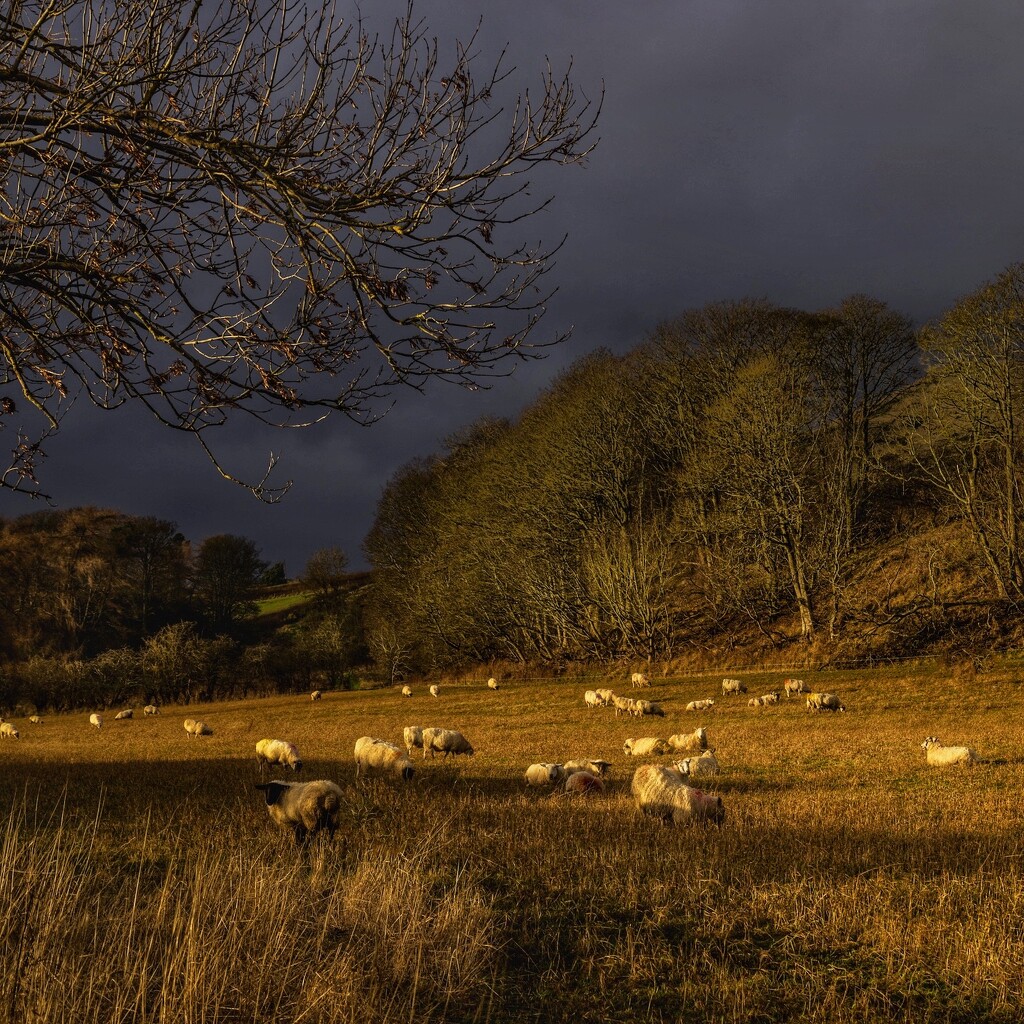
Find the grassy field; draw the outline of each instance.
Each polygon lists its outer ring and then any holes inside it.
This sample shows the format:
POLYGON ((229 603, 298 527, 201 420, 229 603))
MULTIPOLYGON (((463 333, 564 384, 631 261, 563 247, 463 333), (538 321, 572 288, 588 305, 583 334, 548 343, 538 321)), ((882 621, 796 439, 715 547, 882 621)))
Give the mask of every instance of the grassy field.
POLYGON ((721 699, 718 678, 658 681, 642 695, 663 701, 666 719, 627 720, 583 705, 584 682, 507 682, 496 694, 479 685, 443 686, 440 698, 378 690, 207 705, 91 728, 85 714, 49 718, 38 727, 16 719, 22 740, 0 742, 0 1022, 359 1022, 850 1021, 1018 1021, 1024 990, 1024 734, 1017 676, 1005 667, 966 681, 936 671, 804 674, 809 685, 841 694, 847 714, 808 714, 797 698, 762 711, 747 707, 746 698, 780 686, 781 676, 745 676, 747 696, 721 699), (624 738, 691 730, 705 724, 724 770, 716 785, 729 815, 724 827, 669 829, 638 815, 628 792, 634 763, 621 752, 624 738), (307 761, 301 778, 334 778, 347 793, 342 831, 333 846, 317 844, 304 860, 271 822, 257 790, 254 742, 265 736, 291 739, 307 761), (351 745, 363 733, 399 740, 405 724, 461 728, 477 749, 474 759, 416 761, 417 777, 406 787, 386 779, 355 785, 351 745), (585 755, 613 761, 611 790, 603 796, 579 801, 525 789, 521 774, 529 763, 585 755), (987 762, 969 769, 928 769, 919 743, 929 734, 974 747, 987 762), (214 735, 189 741, 181 725, 187 715, 210 723, 214 735), (700 717, 683 712, 686 701, 716 694, 716 708, 700 717))
POLYGON ((309 591, 293 590, 269 597, 262 598, 256 602, 258 616, 275 615, 304 606, 312 600, 312 595, 309 591))

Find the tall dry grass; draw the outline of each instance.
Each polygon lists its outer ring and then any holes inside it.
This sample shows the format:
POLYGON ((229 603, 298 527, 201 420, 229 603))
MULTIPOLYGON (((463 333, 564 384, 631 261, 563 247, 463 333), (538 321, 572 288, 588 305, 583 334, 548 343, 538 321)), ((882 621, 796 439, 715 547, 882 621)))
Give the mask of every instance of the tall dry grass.
MULTIPOLYGON (((1019 804, 1024 765, 1019 686, 1012 665, 965 682, 939 675, 832 675, 807 681, 840 692, 851 711, 844 715, 808 715, 797 699, 760 711, 733 697, 700 721, 682 711, 687 700, 713 693, 715 680, 655 680, 652 693, 669 711, 668 719, 629 721, 583 707, 580 684, 508 684, 497 693, 466 685, 406 701, 391 692, 328 694, 319 705, 291 697, 203 707, 214 736, 187 741, 177 712, 90 732, 83 715, 55 718, 0 749, 3 822, 0 883, 0 1020, 13 1022, 514 1021, 1015 1021, 1024 985, 1024 841, 1019 804), (632 765, 620 749, 625 736, 664 735, 705 723, 725 770, 715 785, 729 811, 723 829, 665 829, 636 815, 627 791, 632 765), (265 735, 295 740, 309 767, 302 777, 334 777, 348 797, 339 838, 302 856, 275 830, 255 789, 254 743, 265 735), (350 745, 362 733, 398 738, 403 724, 461 727, 479 752, 473 760, 423 762, 409 787, 382 780, 356 787, 350 745), (602 798, 583 802, 526 790, 520 777, 527 763, 595 755, 614 762, 612 789, 602 798), (918 745, 928 734, 973 745, 988 762, 968 771, 928 769, 918 745)), ((746 677, 751 695, 778 686, 777 677, 746 677)))

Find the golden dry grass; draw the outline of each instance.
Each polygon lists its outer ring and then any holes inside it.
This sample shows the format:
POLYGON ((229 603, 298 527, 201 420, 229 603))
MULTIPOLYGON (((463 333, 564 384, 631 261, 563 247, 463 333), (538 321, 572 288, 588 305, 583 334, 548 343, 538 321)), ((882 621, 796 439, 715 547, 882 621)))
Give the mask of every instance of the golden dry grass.
POLYGON ((746 699, 781 686, 781 675, 745 675, 746 696, 722 699, 718 676, 654 682, 643 695, 663 702, 667 718, 629 720, 583 706, 584 682, 445 685, 436 700, 420 685, 410 700, 391 690, 288 697, 163 710, 162 716, 89 727, 86 714, 51 717, 39 727, 18 720, 22 740, 0 742, 3 791, 0 860, 0 1021, 20 1022, 507 1021, 1016 1021, 1024 985, 1024 835, 1019 808, 1024 772, 1021 690, 1012 664, 967 682, 935 671, 803 674, 809 685, 841 694, 847 714, 808 714, 798 698, 758 711, 746 699), (627 791, 633 764, 621 751, 625 737, 688 731, 704 723, 725 771, 713 787, 727 804, 724 828, 670 829, 638 816, 627 791), (271 823, 257 791, 254 744, 265 736, 296 742, 307 764, 300 778, 333 778, 348 797, 338 842, 314 847, 305 861, 271 823), (355 786, 351 750, 360 734, 399 740, 405 724, 459 728, 479 751, 473 759, 415 761, 418 775, 407 787, 385 779, 355 786), (602 757, 614 763, 610 793, 579 802, 526 789, 521 774, 530 762, 577 756, 602 757), (928 769, 919 745, 927 734, 973 746, 987 762, 970 769, 928 769), (202 717, 215 735, 189 740, 181 728, 184 717, 202 717), (686 714, 686 701, 713 694, 718 702, 710 715, 686 714))

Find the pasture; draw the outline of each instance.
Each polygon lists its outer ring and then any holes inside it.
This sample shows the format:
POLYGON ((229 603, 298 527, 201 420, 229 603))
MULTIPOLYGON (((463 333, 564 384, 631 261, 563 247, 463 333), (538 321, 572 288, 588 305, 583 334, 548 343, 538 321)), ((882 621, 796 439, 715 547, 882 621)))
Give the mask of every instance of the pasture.
POLYGON ((841 1022, 1017 1021, 1024 985, 1024 735, 1018 677, 1006 665, 965 682, 938 671, 802 674, 810 687, 840 694, 846 714, 806 713, 802 697, 762 709, 748 708, 747 698, 781 687, 782 674, 742 675, 747 694, 723 699, 720 676, 653 681, 639 696, 662 702, 666 718, 629 719, 583 705, 583 690, 604 685, 630 695, 628 674, 596 681, 504 681, 498 693, 478 684, 444 685, 437 700, 420 684, 410 700, 391 689, 304 695, 162 710, 161 716, 114 723, 112 708, 98 733, 85 713, 48 717, 39 727, 15 716, 22 740, 0 741, 0 959, 0 1021, 57 1024, 304 1022, 792 1021, 841 1022), (672 759, 624 757, 623 739, 691 731, 706 726, 724 773, 704 788, 722 794, 728 815, 724 827, 668 828, 638 815, 628 791, 636 764, 672 759), (263 736, 292 740, 306 761, 300 779, 333 778, 347 794, 341 830, 333 846, 316 842, 304 859, 269 819, 260 793, 253 745, 263 736), (353 742, 364 733, 395 740, 407 724, 459 728, 477 749, 473 758, 415 760, 415 780, 354 782, 353 742), (527 764, 597 756, 613 762, 609 792, 586 800, 527 790, 521 777, 527 764), (927 735, 972 746, 986 762, 970 768, 929 769, 919 745, 927 735), (214 735, 190 740, 181 725, 186 716, 209 722, 214 735), (713 695, 716 707, 699 715, 683 712, 687 701, 713 695))

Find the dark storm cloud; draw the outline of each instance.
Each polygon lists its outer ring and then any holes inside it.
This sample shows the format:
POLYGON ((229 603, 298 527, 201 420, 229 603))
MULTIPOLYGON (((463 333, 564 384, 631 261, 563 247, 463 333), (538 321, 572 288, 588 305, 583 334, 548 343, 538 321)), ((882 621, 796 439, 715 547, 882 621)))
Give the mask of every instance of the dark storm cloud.
MULTIPOLYGON (((557 71, 572 55, 575 81, 593 97, 606 87, 600 146, 586 168, 542 174, 536 192, 557 195, 551 210, 532 229, 549 241, 569 233, 553 278, 561 288, 551 304, 544 337, 574 323, 573 339, 544 362, 526 364, 481 392, 434 384, 424 396, 408 391, 387 418, 368 430, 339 419, 308 432, 259 432, 247 425, 224 436, 218 448, 233 468, 259 468, 273 449, 295 486, 281 505, 267 508, 218 477, 192 441, 125 414, 101 415, 75 409, 45 468, 62 506, 88 502, 171 518, 194 540, 223 531, 255 538, 267 559, 284 559, 293 574, 315 548, 340 543, 356 562, 381 486, 402 463, 437 449, 445 435, 482 415, 513 415, 575 357, 597 345, 622 352, 638 343, 659 321, 710 301, 756 296, 818 309, 863 290, 921 321, 937 314, 1024 253, 1024 222, 1020 183, 1024 175, 1024 133, 1018 113, 1024 89, 1024 5, 1007 2, 886 2, 842 4, 713 0, 638 4, 525 0, 484 9, 476 50, 494 57, 505 43, 517 86, 535 85, 547 56, 557 71)), ((416 8, 441 42, 470 34, 480 7, 423 1, 416 8)), ((380 23, 405 8, 404 3, 376 4, 365 15, 380 23)), ((2 495, 0 513, 12 516, 33 507, 20 498, 2 495)))

